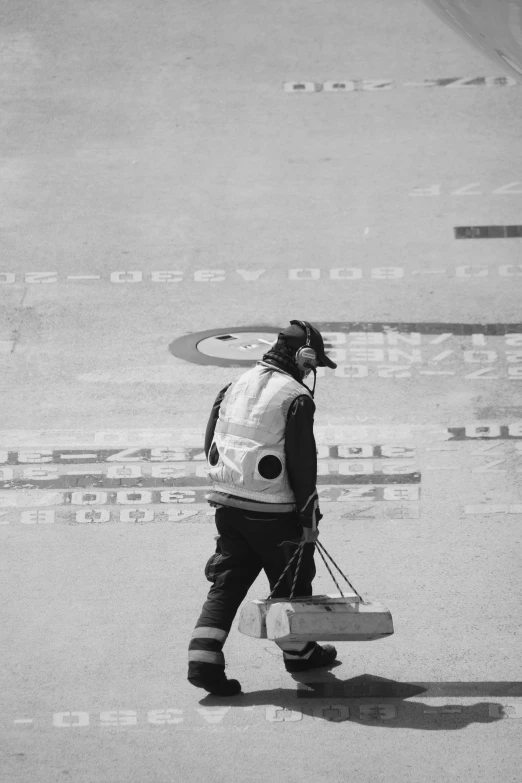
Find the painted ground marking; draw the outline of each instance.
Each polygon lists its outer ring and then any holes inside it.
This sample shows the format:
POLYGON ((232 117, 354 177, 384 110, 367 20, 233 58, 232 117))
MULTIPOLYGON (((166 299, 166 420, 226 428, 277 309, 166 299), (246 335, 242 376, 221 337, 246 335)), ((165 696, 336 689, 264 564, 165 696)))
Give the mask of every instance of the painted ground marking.
MULTIPOLYGON (((153 447, 158 447, 158 453, 168 451, 167 461, 177 461, 178 449, 183 448, 183 460, 191 460, 191 451, 202 453, 201 447, 195 447, 194 443, 204 441, 205 428, 173 428, 169 429, 113 429, 95 430, 61 429, 24 430, 18 429, 0 430, 0 446, 6 463, 6 454, 18 454, 21 449, 27 454, 33 454, 35 464, 53 461, 55 452, 61 451, 72 453, 78 450, 77 443, 83 448, 96 449, 97 456, 101 454, 121 454, 124 448, 144 450, 139 455, 140 459, 147 459, 146 453, 153 447), (56 443, 61 443, 62 450, 57 449, 56 443)), ((363 445, 388 444, 392 458, 400 455, 395 449, 413 448, 412 444, 422 445, 439 450, 451 450, 450 441, 457 439, 490 442, 494 440, 516 440, 522 438, 522 420, 506 423, 480 421, 450 427, 439 425, 392 424, 388 425, 357 424, 314 425, 315 440, 319 447, 334 447, 339 444, 358 449, 363 445), (439 441, 439 446, 432 446, 439 441)), ((26 464, 31 464, 33 458, 29 457, 26 464)), ((17 456, 18 464, 24 464, 17 456)), ((326 452, 318 452, 319 457, 326 452)))
MULTIPOLYGON (((164 430, 60 431, 7 431, 0 434, 1 442, 23 443, 24 447, 0 449, 0 479, 4 487, 0 494, 0 525, 68 524, 74 525, 174 523, 185 521, 213 523, 214 513, 204 498, 210 488, 205 475, 199 475, 200 485, 193 485, 197 472, 205 469, 204 451, 190 444, 203 439, 203 430, 176 430, 175 437, 186 445, 145 445, 147 441, 164 442, 164 430), (72 444, 77 437, 85 444, 83 448, 58 447, 48 440, 55 437, 60 442, 72 444), (123 448, 106 448, 106 441, 142 444, 123 448), (73 481, 79 484, 69 490, 62 484, 73 481), (157 485, 145 487, 138 482, 145 480, 157 485), (41 441, 48 447, 28 446, 41 441), (99 486, 98 482, 112 483, 117 486, 99 486), (180 482, 167 489, 165 482, 180 482)), ((457 427, 346 425, 316 427, 318 466, 318 491, 320 503, 343 503, 341 519, 348 521, 365 520, 420 520, 420 467, 430 474, 437 471, 466 471, 469 478, 522 472, 522 421, 507 424, 480 422, 457 427), (424 464, 422 444, 426 452, 444 454, 443 462, 424 464), (473 450, 455 451, 451 443, 471 443, 473 450), (453 460, 448 464, 446 451, 452 451, 453 460), (384 443, 384 438, 398 439, 384 443)), ((473 499, 474 483, 468 483, 468 502, 460 508, 465 515, 502 516, 522 514, 522 498, 505 498, 489 485, 490 499, 485 502, 483 491, 473 499)), ((443 332, 435 340, 446 342, 447 333, 443 332)))
MULTIPOLYGON (((50 448, 0 449, 0 507, 11 509, 2 523, 19 522, 23 524, 83 524, 172 522, 197 517, 214 515, 204 498, 210 487, 206 470, 205 455, 199 447, 171 446, 154 448, 98 449, 91 451, 50 448), (74 484, 75 492, 52 492, 58 488, 64 491, 69 484, 74 484), (80 463, 86 457, 95 461, 85 466, 80 463), (169 491, 163 487, 173 484, 177 486, 169 491), (33 509, 14 513, 14 509, 33 509), (74 511, 73 506, 84 507, 74 511)), ((382 514, 389 519, 418 518, 418 509, 420 473, 415 466, 415 447, 406 443, 322 443, 319 432, 317 449, 318 463, 318 493, 322 503, 343 502, 349 516, 358 515, 361 504, 385 503, 382 514)))
MULTIPOLYGON (((138 526, 145 524, 168 524, 189 521, 200 523, 213 523, 215 512, 207 503, 196 503, 188 505, 181 501, 177 506, 160 506, 152 505, 117 508, 113 506, 89 504, 79 509, 68 507, 40 507, 36 504, 23 512, 12 508, 2 513, 1 525, 18 524, 31 525, 40 524, 91 525, 91 526, 120 523, 138 526)), ((420 519, 419 501, 392 500, 384 502, 383 498, 368 498, 362 503, 340 497, 339 501, 344 502, 341 519, 420 519), (369 514, 368 509, 374 512, 369 514)), ((335 502, 320 496, 321 504, 335 502)))
MULTIPOLYGON (((81 450, 65 449, 0 450, 0 465, 59 464, 83 463, 87 459, 91 459, 98 463, 114 462, 167 463, 198 461, 203 463, 206 459, 204 451, 200 447, 171 446, 167 447, 146 448, 140 447, 125 449, 101 449, 87 453, 81 450)), ((414 446, 390 443, 386 444, 347 444, 318 444, 317 449, 318 460, 331 459, 339 460, 368 459, 414 459, 415 451, 414 446)))
MULTIPOLYGON (((131 272, 61 277, 58 271, 46 272, 21 272, 0 270, 0 285, 18 285, 22 284, 35 285, 58 284, 63 282, 80 283, 100 282, 114 284, 174 284, 201 283, 213 284, 229 282, 234 274, 239 276, 242 281, 256 285, 268 283, 282 278, 295 283, 328 279, 338 284, 343 282, 348 285, 362 281, 386 283, 406 282, 409 276, 415 276, 419 274, 444 274, 450 279, 467 281, 496 276, 502 280, 522 276, 522 264, 479 265, 459 264, 454 268, 429 270, 398 266, 385 266, 368 268, 348 266, 341 267, 299 268, 250 269, 220 270, 215 269, 146 271, 136 270, 131 272)), ((414 194, 410 195, 441 195, 437 192, 414 194)))
MULTIPOLYGON (((159 467, 121 465, 118 471, 104 467, 63 472, 54 466, 23 468, 0 468, 0 490, 39 489, 60 489, 88 487, 99 489, 111 489, 124 488, 130 491, 138 491, 144 488, 155 490, 171 487, 184 487, 189 483, 193 486, 210 486, 205 465, 198 466, 188 463, 180 466, 167 465, 159 467)), ((359 464, 332 462, 325 464, 318 464, 318 485, 323 483, 345 485, 379 484, 377 485, 420 483, 421 477, 418 471, 410 472, 403 464, 391 463, 381 471, 375 468, 371 461, 359 464)))
MULTIPOLYGON (((0 430, 0 446, 6 452, 24 449, 28 451, 47 449, 52 453, 60 445, 64 451, 82 449, 121 449, 140 447, 146 450, 152 446, 175 451, 180 447, 194 448, 195 443, 203 444, 205 436, 205 428, 190 428, 174 427, 169 429, 113 429, 93 430, 71 429, 47 429, 33 430, 11 429, 0 430)), ((378 425, 359 423, 360 424, 314 425, 316 443, 321 446, 327 446, 342 443, 357 445, 379 443, 423 443, 441 440, 446 441, 451 437, 448 428, 438 425, 378 425)), ((169 456, 168 461, 177 461, 169 456)), ((200 445, 198 451, 202 450, 200 445)))
POLYGON ((101 279, 101 275, 68 275, 66 279, 71 280, 99 280, 101 279))
MULTIPOLYGON (((491 190, 487 187, 487 193, 494 195, 522 195, 522 181, 514 181, 491 190)), ((479 183, 470 183, 453 190, 449 191, 448 195, 453 196, 468 196, 485 195, 485 191, 480 188, 484 187, 479 183)), ((426 186, 418 187, 409 192, 409 196, 438 196, 442 195, 441 191, 442 185, 437 183, 426 186)))
MULTIPOLYGON (((89 524, 124 523, 128 524, 169 523, 191 519, 196 522, 212 521, 213 513, 209 508, 205 497, 210 487, 205 471, 204 453, 199 447, 173 447, 82 450, 44 449, 0 450, 0 479, 3 489, 0 493, 0 524, 89 524), (75 458, 83 459, 85 454, 105 461, 87 465, 73 462, 75 458), (192 484, 197 472, 201 473, 199 486, 192 484), (78 483, 68 491, 65 484, 78 483), (173 482, 178 484, 168 489, 165 485, 173 482)), ((424 464, 423 448, 407 443, 319 443, 317 447, 318 461, 318 492, 320 503, 344 503, 341 519, 420 519, 420 464, 426 472, 467 472, 469 477, 522 471, 522 421, 511 424, 483 423, 444 429, 446 445, 425 447, 426 454, 444 454, 443 461, 424 464), (451 443, 471 443, 472 450, 458 451, 451 447, 451 443), (452 450, 453 459, 448 465, 447 450, 452 450)), ((465 514, 521 514, 522 506, 516 499, 473 503, 472 495, 463 509, 465 514)), ((327 428, 321 431, 319 440, 324 440, 327 428)), ((475 492, 473 484, 468 483, 469 493, 475 492)), ((362 427, 353 430, 360 436, 362 427)))
POLYGON ((466 505, 464 508, 465 513, 474 515, 505 514, 522 514, 522 503, 518 504, 486 504, 466 505))
POLYGON ((323 82, 309 81, 289 81, 283 83, 283 91, 289 93, 317 93, 321 92, 332 93, 362 92, 367 91, 380 92, 402 87, 411 88, 432 88, 436 87, 450 89, 465 89, 481 87, 515 87, 519 85, 515 78, 506 76, 467 76, 465 77, 452 77, 403 82, 402 85, 390 79, 376 79, 362 80, 340 79, 323 82))
POLYGON ((518 238, 522 237, 522 225, 492 225, 488 226, 478 226, 456 227, 454 229, 456 239, 469 239, 492 238, 518 238))
MULTIPOLYGON (((11 490, 0 491, 0 507, 5 508, 47 507, 62 506, 103 506, 107 505, 130 506, 145 506, 157 504, 176 504, 203 503, 210 487, 207 483, 204 489, 187 487, 165 490, 160 489, 150 490, 143 490, 139 488, 129 488, 125 490, 115 491, 94 489, 73 491, 11 490)), ((340 486, 324 486, 317 485, 320 502, 341 502, 363 497, 395 502, 420 500, 420 489, 419 485, 357 486, 345 488, 340 486)))
MULTIPOLYGON (((352 699, 342 697, 343 701, 327 698, 323 704, 313 703, 307 708, 303 706, 260 705, 184 708, 164 707, 156 709, 139 710, 133 709, 109 709, 94 713, 83 710, 69 710, 51 713, 51 725, 58 729, 107 728, 131 728, 139 725, 160 726, 176 726, 180 730, 193 730, 197 725, 204 726, 227 725, 231 719, 243 717, 260 718, 271 724, 287 724, 322 720, 337 722, 352 720, 367 722, 414 718, 417 724, 434 716, 460 715, 464 719, 467 713, 487 710, 486 717, 499 720, 512 719, 518 720, 522 718, 522 705, 517 699, 507 703, 495 703, 472 701, 468 704, 427 706, 422 702, 412 700, 396 702, 382 701, 366 701, 354 704, 352 699)), ((35 724, 35 719, 13 720, 13 725, 35 724)), ((48 724, 49 716, 43 716, 36 722, 48 724)), ((246 724, 253 728, 261 724, 246 724)))
MULTIPOLYGON (((348 379, 365 379, 369 377, 393 380, 425 375, 458 375, 464 380, 492 381, 502 377, 508 380, 522 380, 522 324, 395 323, 373 322, 321 322, 315 324, 323 336, 327 353, 338 365, 336 369, 318 368, 318 377, 334 377, 348 379)), ((195 364, 236 367, 248 367, 261 360, 269 345, 280 331, 281 327, 260 325, 215 328, 182 336, 170 343, 169 350, 175 356, 195 364)))

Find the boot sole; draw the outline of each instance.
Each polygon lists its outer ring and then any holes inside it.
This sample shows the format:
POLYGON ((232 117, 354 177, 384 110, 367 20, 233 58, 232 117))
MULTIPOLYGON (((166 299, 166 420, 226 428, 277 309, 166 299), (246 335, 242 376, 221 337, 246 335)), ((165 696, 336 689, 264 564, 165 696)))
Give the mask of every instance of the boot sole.
POLYGON ((336 661, 337 657, 336 655, 330 659, 320 663, 310 663, 307 666, 305 661, 301 662, 297 661, 298 662, 285 663, 285 667, 288 672, 292 673, 327 667, 332 665, 336 661))
POLYGON ((231 696, 238 695, 241 691, 241 684, 236 680, 227 680, 221 689, 219 684, 205 684, 194 679, 189 679, 189 682, 196 687, 201 688, 213 695, 220 696, 231 696))

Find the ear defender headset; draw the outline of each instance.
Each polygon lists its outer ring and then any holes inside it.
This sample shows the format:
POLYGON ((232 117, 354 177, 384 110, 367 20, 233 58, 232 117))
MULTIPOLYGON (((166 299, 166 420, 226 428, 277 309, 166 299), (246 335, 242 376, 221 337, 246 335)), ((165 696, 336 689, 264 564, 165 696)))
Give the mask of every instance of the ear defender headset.
POLYGON ((299 325, 306 333, 306 344, 298 349, 295 356, 296 363, 300 371, 304 374, 306 374, 310 368, 314 374, 314 383, 313 390, 311 390, 312 398, 314 394, 317 376, 316 369, 318 362, 316 351, 311 346, 311 336, 310 325, 306 322, 297 320, 293 320, 289 323, 299 325))

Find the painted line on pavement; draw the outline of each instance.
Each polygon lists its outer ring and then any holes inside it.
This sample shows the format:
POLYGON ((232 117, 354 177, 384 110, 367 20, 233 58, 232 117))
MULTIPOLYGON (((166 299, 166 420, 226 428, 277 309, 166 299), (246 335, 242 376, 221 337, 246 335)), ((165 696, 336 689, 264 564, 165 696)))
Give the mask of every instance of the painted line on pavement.
MULTIPOLYGON (((70 453, 87 448, 106 450, 129 448, 152 449, 158 447, 158 456, 172 452, 167 461, 177 461, 180 448, 188 448, 201 453, 201 446, 195 445, 204 443, 205 428, 174 428, 168 429, 105 429, 101 430, 57 429, 24 430, 20 429, 0 430, 0 442, 3 464, 7 462, 10 452, 17 452, 21 449, 35 451, 34 459, 26 456, 21 462, 38 464, 51 461, 59 446, 70 453)), ((506 423, 484 421, 449 427, 438 425, 317 425, 313 428, 317 445, 332 446, 340 444, 360 446, 366 444, 398 444, 409 447, 417 443, 421 444, 459 440, 516 440, 522 438, 522 420, 506 423)))
MULTIPOLYGON (((479 183, 475 182, 464 185, 454 190, 450 190, 446 195, 453 196, 469 196, 492 195, 522 195, 522 181, 513 181, 493 189, 487 188, 487 193, 482 190, 476 190, 483 186, 479 183)), ((417 187, 408 193, 409 196, 423 196, 430 197, 443 195, 442 190, 442 186, 439 182, 427 186, 417 187)))
POLYGON ((463 508, 466 514, 477 515, 501 514, 522 514, 522 504, 477 504, 473 505, 467 505, 463 508))
MULTIPOLYGON (((146 463, 151 462, 156 464, 198 461, 205 462, 206 458, 204 451, 198 447, 173 446, 161 448, 146 448, 140 447, 125 449, 100 449, 87 453, 81 449, 29 450, 0 450, 0 470, 2 465, 13 466, 35 464, 54 464, 66 466, 83 463, 88 459, 94 462, 87 464, 85 472, 96 464, 105 463, 146 463)), ((412 459, 415 455, 414 447, 395 444, 369 444, 355 445, 349 443, 321 445, 317 448, 318 460, 391 459, 412 459)))
MULTIPOLYGON (((103 475, 101 470, 58 474, 56 467, 14 469, 10 468, 0 469, 0 490, 55 489, 61 490, 86 488, 137 491, 149 489, 153 492, 159 489, 184 487, 189 483, 193 486, 210 487, 210 482, 205 472, 205 466, 196 466, 190 463, 183 467, 175 467, 151 468, 147 466, 121 466, 120 471, 103 475)), ((420 472, 406 472, 402 466, 391 465, 389 471, 381 472, 372 469, 372 463, 367 463, 368 472, 362 472, 360 466, 353 466, 345 464, 318 466, 317 486, 324 484, 343 486, 354 485, 365 485, 414 484, 421 482, 420 472), (352 467, 351 471, 340 471, 352 467)))
POLYGON ((449 77, 399 83, 391 79, 371 79, 363 80, 341 79, 318 82, 313 80, 289 81, 283 83, 283 91, 287 93, 320 93, 383 92, 402 87, 409 88, 433 88, 460 89, 498 87, 518 87, 518 82, 515 78, 507 76, 466 76, 464 77, 449 77))
MULTIPOLYGON (((14 508, 68 506, 146 506, 158 504, 203 503, 211 485, 203 487, 185 487, 173 489, 151 489, 129 488, 117 491, 88 489, 74 491, 40 490, 5 491, 0 492, 0 508, 14 508)), ((370 498, 374 500, 389 501, 417 501, 420 497, 420 485, 401 485, 393 484, 388 486, 360 485, 349 487, 326 485, 317 485, 320 502, 328 502, 370 498)))
MULTIPOLYGON (((337 286, 343 281, 348 284, 359 281, 393 283, 420 274, 442 274, 450 280, 456 279, 460 282, 475 282, 493 277, 512 282, 514 278, 522 277, 522 264, 505 263, 496 266, 484 264, 460 264, 455 267, 430 269, 398 266, 385 266, 368 268, 348 266, 339 267, 289 268, 275 267, 271 269, 259 268, 229 270, 210 268, 191 271, 184 269, 154 270, 119 270, 106 274, 92 275, 62 276, 57 270, 33 272, 28 271, 0 270, 0 285, 44 285, 64 283, 83 285, 101 283, 131 285, 153 283, 155 288, 161 285, 190 284, 215 284, 241 280, 254 285, 267 284, 282 278, 296 283, 309 281, 326 280, 334 281, 337 286)), ((435 186, 410 193, 410 195, 439 195, 435 186), (433 191, 428 193, 420 192, 424 190, 433 191)), ((368 235, 361 232, 361 238, 368 235)))
MULTIPOLYGON (((0 526, 14 524, 32 525, 37 524, 88 525, 93 526, 109 524, 130 524, 136 527, 152 523, 157 524, 165 523, 169 524, 190 521, 194 523, 213 523, 215 512, 206 504, 180 505, 159 507, 155 506, 127 507, 122 509, 104 506, 89 506, 78 510, 58 508, 34 508, 21 512, 14 510, 0 512, 0 526)), ((343 520, 363 520, 374 519, 387 520, 420 519, 419 503, 414 501, 381 501, 377 499, 369 505, 347 501, 341 510, 347 513, 340 514, 343 520)), ((334 501, 322 500, 322 504, 334 501)))
POLYGON ((348 697, 327 697, 322 704, 315 700, 306 706, 301 699, 299 706, 293 703, 268 705, 206 706, 186 708, 164 706, 156 709, 110 709, 94 712, 83 710, 67 710, 46 714, 30 719, 14 719, 13 724, 19 727, 38 724, 59 729, 114 728, 131 729, 138 726, 174 726, 179 730, 203 730, 219 725, 230 730, 243 730, 254 729, 261 724, 244 724, 245 720, 258 718, 270 724, 287 724, 322 720, 335 722, 360 721, 367 723, 400 720, 417 724, 428 723, 432 718, 452 716, 452 720, 471 722, 481 722, 522 719, 522 704, 518 699, 510 698, 508 703, 495 703, 466 699, 468 703, 432 705, 424 703, 432 701, 429 696, 420 701, 364 701, 348 697), (243 721, 238 725, 231 725, 230 721, 238 718, 243 721))
POLYGON ((488 226, 462 226, 454 227, 455 239, 471 239, 494 238, 522 238, 522 225, 490 225, 488 226))

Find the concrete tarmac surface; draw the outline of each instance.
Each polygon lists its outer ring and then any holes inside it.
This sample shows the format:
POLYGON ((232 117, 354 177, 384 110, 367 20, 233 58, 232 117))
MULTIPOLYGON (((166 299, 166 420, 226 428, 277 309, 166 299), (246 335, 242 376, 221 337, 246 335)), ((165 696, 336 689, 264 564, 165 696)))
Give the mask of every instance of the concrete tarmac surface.
MULTIPOLYGON (((59 0, 45 5, 6 2, 0 33, 0 243, 0 628, 0 763, 2 783, 191 783, 202 780, 301 783, 443 783, 519 783, 521 775, 522 687, 520 668, 522 397, 520 86, 415 0, 348 2, 179 3, 59 0), (319 372, 316 389, 321 541, 362 595, 380 599, 393 613, 395 635, 376 642, 339 643, 336 666, 290 676, 274 643, 240 635, 236 621, 224 649, 228 676, 241 680, 243 692, 230 700, 206 695, 186 681, 188 641, 208 588, 202 569, 214 548, 213 514, 205 501, 203 435, 217 391, 260 358, 272 338, 295 317, 319 326, 338 369, 319 372)), ((318 555, 315 593, 336 589, 318 555)), ((264 574, 252 587, 247 600, 268 595, 264 574)))

